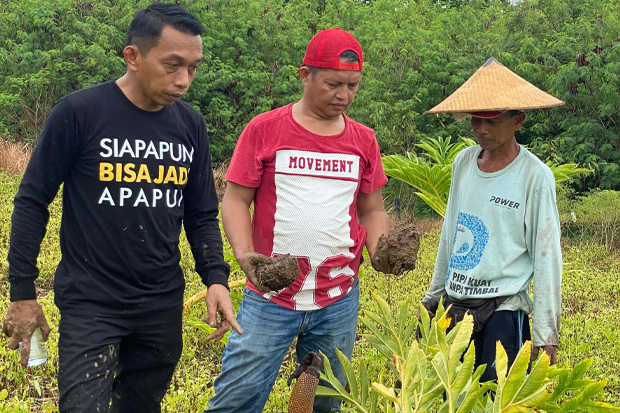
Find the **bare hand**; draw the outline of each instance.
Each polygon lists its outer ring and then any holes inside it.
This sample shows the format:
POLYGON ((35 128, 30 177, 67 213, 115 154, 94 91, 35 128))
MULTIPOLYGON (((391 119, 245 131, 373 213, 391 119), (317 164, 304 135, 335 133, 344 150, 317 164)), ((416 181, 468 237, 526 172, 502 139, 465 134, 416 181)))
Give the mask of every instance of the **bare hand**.
POLYGON ((12 350, 18 349, 20 340, 22 342, 20 364, 26 369, 31 349, 31 338, 34 332, 37 328, 41 328, 43 340, 47 341, 50 329, 42 309, 36 300, 23 300, 13 302, 10 304, 3 322, 3 331, 6 336, 11 337, 8 347, 12 350))
POLYGON ((234 310, 230 296, 229 290, 224 285, 218 284, 214 284, 209 287, 205 299, 209 318, 202 320, 217 330, 208 335, 206 341, 221 339, 230 329, 231 325, 238 334, 242 335, 242 330, 235 318, 234 310))
POLYGON ((532 348, 530 360, 533 361, 537 360, 539 353, 540 348, 541 348, 546 352, 550 359, 550 365, 553 365, 557 363, 557 346, 549 345, 541 347, 534 347, 532 348))
POLYGON ((269 292, 272 290, 270 288, 261 284, 258 279, 256 275, 256 271, 259 263, 265 264, 269 263, 269 258, 262 254, 253 252, 247 252, 237 258, 240 267, 244 272, 250 281, 259 291, 264 292, 269 292))

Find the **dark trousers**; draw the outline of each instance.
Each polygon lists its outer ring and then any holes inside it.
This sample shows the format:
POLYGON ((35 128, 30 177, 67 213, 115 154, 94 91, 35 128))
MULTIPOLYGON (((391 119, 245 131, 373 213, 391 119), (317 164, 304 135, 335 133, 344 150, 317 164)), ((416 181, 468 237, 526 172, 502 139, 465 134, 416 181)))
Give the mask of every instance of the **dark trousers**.
POLYGON ((495 366, 496 352, 496 342, 500 341, 506 352, 509 360, 509 368, 513 364, 520 349, 525 341, 531 340, 531 336, 528 317, 523 311, 496 311, 491 316, 481 331, 472 334, 476 352, 476 367, 482 364, 486 364, 486 368, 480 380, 482 382, 493 380, 497 380, 497 375, 495 366))
POLYGON ((169 386, 171 378, 182 352, 182 307, 170 311, 162 312, 148 317, 132 318, 92 316, 61 314, 59 329, 59 370, 58 379, 60 412, 161 412, 160 404, 169 386))

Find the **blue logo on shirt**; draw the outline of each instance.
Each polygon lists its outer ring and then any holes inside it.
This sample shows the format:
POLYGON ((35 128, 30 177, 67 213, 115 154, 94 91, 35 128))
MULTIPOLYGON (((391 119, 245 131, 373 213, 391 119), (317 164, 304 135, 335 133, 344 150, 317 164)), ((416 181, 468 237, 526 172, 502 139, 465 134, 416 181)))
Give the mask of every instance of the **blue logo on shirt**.
POLYGON ((446 278, 447 281, 451 269, 466 271, 474 268, 480 263, 483 252, 488 242, 489 238, 488 229, 480 218, 465 213, 459 212, 457 223, 457 228, 454 241, 454 245, 457 250, 452 254, 446 278))

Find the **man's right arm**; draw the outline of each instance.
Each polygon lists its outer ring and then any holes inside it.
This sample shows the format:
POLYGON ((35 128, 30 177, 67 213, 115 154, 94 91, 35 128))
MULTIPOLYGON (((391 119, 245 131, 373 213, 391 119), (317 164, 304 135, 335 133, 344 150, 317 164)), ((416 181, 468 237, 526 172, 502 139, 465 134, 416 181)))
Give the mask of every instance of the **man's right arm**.
POLYGON ((432 312, 435 313, 441 298, 446 292, 445 288, 446 276, 448 269, 449 261, 451 252, 448 247, 448 230, 449 224, 444 220, 437 253, 436 261, 433 274, 429 288, 422 301, 425 307, 432 312))
MULTIPOLYGON (((446 293, 445 287, 447 274, 452 253, 452 244, 451 239, 454 239, 454 230, 452 223, 457 221, 458 217, 458 213, 453 196, 455 183, 455 179, 453 179, 450 186, 449 193, 437 254, 436 261, 433 274, 429 288, 422 301, 426 308, 434 313, 436 310, 440 300, 446 293)), ((455 176, 455 161, 452 168, 452 177, 455 176)))
POLYGON ((257 281, 255 274, 256 268, 258 263, 266 259, 263 255, 254 252, 250 208, 255 196, 256 188, 243 186, 228 180, 227 187, 222 202, 222 222, 226 236, 233 250, 235 257, 241 268, 252 283, 258 289, 267 292, 271 290, 262 286, 257 281))
POLYGON ((26 367, 30 351, 30 340, 35 328, 41 328, 43 339, 46 340, 50 330, 42 310, 36 300, 35 280, 38 276, 37 259, 49 217, 48 206, 56 195, 61 184, 70 172, 79 151, 77 140, 78 129, 74 111, 66 99, 61 99, 48 116, 44 130, 32 155, 14 201, 8 259, 9 264, 8 277, 10 284, 10 304, 3 322, 3 332, 11 338, 9 348, 16 349, 19 342, 23 342, 21 354, 21 365, 26 367))
POLYGON ((8 260, 9 266, 8 277, 10 284, 10 301, 16 301, 36 299, 34 281, 38 277, 37 260, 41 244, 46 232, 46 226, 49 219, 48 205, 54 200, 60 186, 70 172, 78 152, 77 141, 77 124, 73 110, 67 99, 61 99, 49 115, 43 132, 29 162, 14 201, 14 210, 12 216, 8 260))
POLYGON ((222 202, 222 222, 226 236, 230 243, 236 257, 239 257, 248 252, 254 252, 252 237, 252 233, 250 207, 253 201, 256 189, 257 188, 247 187, 228 181, 226 190, 222 202))

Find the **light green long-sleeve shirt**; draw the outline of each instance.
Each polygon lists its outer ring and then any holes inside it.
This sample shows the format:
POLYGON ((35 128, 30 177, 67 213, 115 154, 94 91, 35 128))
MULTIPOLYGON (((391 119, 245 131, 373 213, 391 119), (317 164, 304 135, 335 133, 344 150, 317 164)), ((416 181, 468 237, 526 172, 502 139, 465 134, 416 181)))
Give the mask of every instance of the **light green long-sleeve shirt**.
POLYGON ((489 173, 481 172, 476 163, 482 148, 475 146, 463 150, 456 158, 453 164, 451 187, 438 250, 434 272, 429 290, 422 302, 438 301, 445 293, 458 299, 488 298, 502 296, 510 296, 497 310, 522 310, 528 313, 533 312, 533 346, 558 345, 561 299, 562 258, 560 244, 560 225, 556 202, 554 177, 550 169, 528 150, 521 146, 519 155, 507 166, 498 172, 489 173), (534 281, 533 302, 528 293, 532 277, 534 281))

